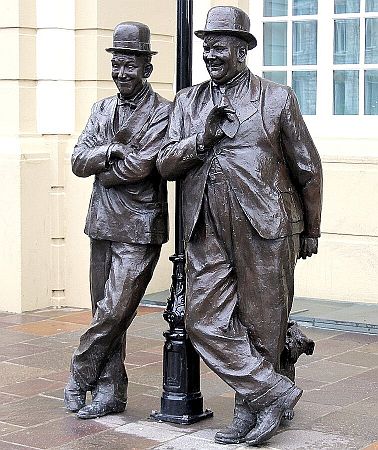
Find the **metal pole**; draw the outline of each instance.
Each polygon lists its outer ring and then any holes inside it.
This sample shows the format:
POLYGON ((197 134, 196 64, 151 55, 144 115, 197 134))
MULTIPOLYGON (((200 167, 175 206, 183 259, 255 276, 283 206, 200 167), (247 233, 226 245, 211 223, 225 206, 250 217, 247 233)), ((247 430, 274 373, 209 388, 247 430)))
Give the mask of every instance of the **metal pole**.
MULTIPOLYGON (((184 424, 190 424, 214 415, 210 410, 203 411, 203 399, 200 389, 200 365, 199 356, 195 351, 187 335, 184 324, 185 292, 185 262, 182 213, 182 196, 181 181, 176 181, 175 220, 175 254, 169 258, 173 263, 173 271, 171 288, 164 316, 169 325, 169 330, 164 333, 165 340, 163 355, 163 391, 161 399, 161 412, 152 411, 151 417, 156 420, 184 424)), ((192 28, 193 0, 177 0, 177 50, 176 87, 177 91, 192 85, 192 28)))

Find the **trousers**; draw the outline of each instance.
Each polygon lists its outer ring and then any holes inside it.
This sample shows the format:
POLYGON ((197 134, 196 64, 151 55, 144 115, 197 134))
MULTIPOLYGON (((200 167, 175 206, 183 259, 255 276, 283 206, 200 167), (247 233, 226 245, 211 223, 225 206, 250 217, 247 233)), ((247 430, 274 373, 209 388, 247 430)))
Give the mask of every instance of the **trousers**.
POLYGON ((128 379, 124 364, 126 339, 126 332, 136 314, 137 308, 151 279, 160 254, 161 245, 149 244, 133 244, 91 239, 90 278, 90 283, 93 318, 86 332, 81 336, 79 345, 72 356, 71 371, 75 379, 83 389, 90 390, 95 394, 99 393, 113 397, 126 403, 128 379))
POLYGON ((186 328, 194 346, 209 367, 236 391, 237 396, 248 399, 249 403, 257 408, 263 407, 271 403, 293 386, 291 381, 278 373, 280 356, 284 346, 289 312, 291 308, 294 288, 294 271, 299 249, 299 234, 272 240, 262 239, 251 225, 240 206, 236 197, 222 173, 209 174, 199 218, 191 238, 186 246, 187 268, 187 283, 186 328))

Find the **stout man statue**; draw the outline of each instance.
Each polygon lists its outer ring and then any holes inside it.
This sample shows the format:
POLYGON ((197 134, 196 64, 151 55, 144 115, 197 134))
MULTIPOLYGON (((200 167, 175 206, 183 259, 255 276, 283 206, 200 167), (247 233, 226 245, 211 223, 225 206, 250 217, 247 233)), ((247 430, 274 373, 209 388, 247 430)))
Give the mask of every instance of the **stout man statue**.
POLYGON ((134 22, 123 22, 114 29, 113 47, 106 49, 112 56, 112 77, 119 91, 118 95, 106 98, 94 104, 89 120, 76 145, 72 157, 72 169, 76 176, 83 177, 94 175, 94 183, 85 230, 91 241, 90 280, 93 319, 88 329, 81 337, 79 346, 73 354, 69 381, 65 389, 64 397, 66 408, 77 413, 79 418, 87 419, 124 411, 127 399, 127 377, 124 365, 126 331, 135 316, 137 307, 151 278, 161 250, 161 244, 167 240, 167 221, 166 182, 162 180, 156 168, 156 157, 166 130, 168 119, 169 102, 155 93, 146 81, 152 71, 151 56, 156 53, 150 50, 150 30, 146 25, 134 22), (92 391, 92 403, 85 405, 87 391, 92 391))
POLYGON ((252 74, 246 66, 247 51, 256 47, 256 38, 249 32, 250 20, 242 10, 232 7, 215 7, 209 11, 205 28, 195 33, 203 41, 203 57, 211 80, 181 91, 176 96, 165 143, 156 162, 163 177, 172 180, 182 177, 184 234, 186 243, 187 281, 186 327, 193 344, 209 367, 236 391, 234 417, 230 426, 215 435, 217 443, 246 443, 256 445, 268 439, 275 433, 286 410, 291 410, 303 392, 280 372, 280 355, 284 347, 289 312, 292 305, 294 268, 298 257, 306 258, 317 252, 320 222, 322 174, 319 156, 301 115, 296 98, 291 88, 268 81, 252 74))

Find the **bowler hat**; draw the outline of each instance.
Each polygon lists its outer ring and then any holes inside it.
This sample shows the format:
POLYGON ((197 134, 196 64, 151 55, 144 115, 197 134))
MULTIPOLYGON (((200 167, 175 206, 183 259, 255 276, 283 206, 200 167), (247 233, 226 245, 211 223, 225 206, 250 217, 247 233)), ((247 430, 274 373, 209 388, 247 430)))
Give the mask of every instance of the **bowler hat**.
POLYGON ((238 8, 230 6, 218 6, 210 9, 207 16, 205 28, 204 30, 195 31, 195 35, 203 40, 205 35, 209 33, 230 35, 239 37, 248 43, 248 50, 250 50, 257 46, 257 39, 249 32, 250 28, 250 21, 248 15, 242 10, 238 8))
POLYGON ((106 48, 106 51, 111 52, 131 52, 147 54, 156 54, 156 51, 151 51, 150 44, 150 30, 148 26, 142 23, 136 22, 122 22, 115 27, 113 35, 113 47, 106 48))

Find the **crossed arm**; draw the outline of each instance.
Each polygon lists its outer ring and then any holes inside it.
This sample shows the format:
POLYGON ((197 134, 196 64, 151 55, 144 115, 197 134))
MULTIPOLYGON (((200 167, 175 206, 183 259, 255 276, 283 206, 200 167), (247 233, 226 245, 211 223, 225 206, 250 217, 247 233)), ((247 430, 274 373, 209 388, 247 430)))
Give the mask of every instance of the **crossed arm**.
POLYGON ((116 135, 111 143, 107 142, 98 121, 95 108, 93 109, 87 124, 76 145, 72 157, 72 169, 76 176, 85 177, 93 175, 97 176, 101 184, 107 188, 126 183, 135 183, 147 177, 155 168, 156 157, 167 126, 168 106, 164 106, 148 121, 137 136, 130 140, 127 145, 116 141, 116 135))

